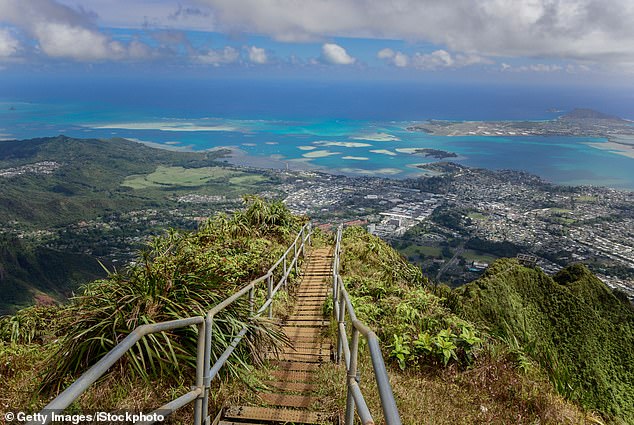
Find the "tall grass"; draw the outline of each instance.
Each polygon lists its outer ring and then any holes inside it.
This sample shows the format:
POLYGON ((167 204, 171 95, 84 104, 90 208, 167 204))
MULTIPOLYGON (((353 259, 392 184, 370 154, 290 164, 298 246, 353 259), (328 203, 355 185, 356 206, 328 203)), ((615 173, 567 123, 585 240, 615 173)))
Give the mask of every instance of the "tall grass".
MULTIPOLYGON (((139 256, 137 261, 121 272, 113 272, 106 279, 94 282, 85 287, 82 294, 72 299, 67 311, 71 319, 60 342, 60 348, 50 359, 48 371, 45 376, 43 390, 54 389, 64 381, 64 377, 81 372, 100 359, 134 329, 141 325, 196 316, 204 316, 209 309, 250 281, 264 274, 268 268, 284 251, 300 227, 301 219, 294 218, 282 203, 267 203, 259 198, 250 197, 245 200, 246 208, 229 216, 219 215, 210 220, 196 232, 169 231, 165 236, 155 238, 139 256)), ((148 335, 136 344, 117 365, 121 370, 144 378, 163 377, 177 380, 194 366, 198 330, 193 327, 148 335)), ((218 357, 237 333, 244 327, 248 328, 247 336, 226 365, 229 373, 237 375, 243 366, 261 361, 262 346, 276 346, 283 336, 277 325, 265 318, 251 318, 247 299, 235 303, 216 317, 214 321, 212 348, 212 360, 218 357)))

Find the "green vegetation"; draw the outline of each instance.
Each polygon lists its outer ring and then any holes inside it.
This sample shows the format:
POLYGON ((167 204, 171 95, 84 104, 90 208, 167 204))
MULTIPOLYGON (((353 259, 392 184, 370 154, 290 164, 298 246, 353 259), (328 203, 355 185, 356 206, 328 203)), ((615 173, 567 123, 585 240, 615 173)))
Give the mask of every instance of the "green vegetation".
POLYGON ((225 181, 229 177, 241 175, 242 173, 233 171, 219 167, 212 167, 190 168, 176 167, 158 166, 154 172, 146 175, 140 175, 128 176, 121 185, 135 189, 146 189, 150 187, 195 187, 203 185, 215 180, 221 180, 225 181))
MULTIPOLYGON (((0 319, 0 362, 7 371, 6 388, 13 397, 8 405, 15 409, 39 409, 46 400, 47 392, 67 385, 72 378, 88 368, 139 325, 205 314, 208 309, 251 280, 264 274, 290 243, 303 224, 304 218, 292 216, 281 202, 267 203, 258 198, 248 197, 245 209, 228 216, 221 214, 210 220, 196 232, 170 231, 167 235, 154 239, 134 263, 124 270, 112 273, 106 278, 86 285, 81 293, 66 305, 55 307, 34 307, 20 311, 16 315, 0 319), (33 398, 44 375, 43 396, 33 398), (23 392, 20 387, 26 387, 29 393, 23 392)), ((196 329, 192 327, 148 336, 135 346, 110 373, 115 376, 131 376, 136 385, 151 385, 159 379, 163 390, 167 382, 176 390, 193 375, 194 355, 196 351, 196 329)), ((235 334, 245 325, 249 330, 246 340, 234 354, 225 370, 235 376, 244 374, 254 362, 261 360, 261 355, 284 340, 283 336, 277 325, 265 318, 248 319, 250 308, 247 300, 235 304, 217 316, 214 322, 212 356, 217 358, 235 334)), ((111 382, 106 396, 118 399, 117 392, 123 390, 112 376, 103 378, 111 382)), ((143 391, 144 386, 136 392, 128 388, 130 398, 143 391)), ((87 397, 98 403, 99 399, 92 391, 87 397)), ((82 404, 84 410, 103 406, 82 404)), ((261 299, 266 291, 263 287, 256 296, 261 299)))
POLYGON ((23 167, 25 172, 11 177, 0 177, 0 236, 0 254, 0 314, 6 314, 28 305, 64 300, 82 284, 106 275, 96 258, 129 261, 131 252, 140 248, 141 243, 151 235, 161 234, 167 226, 191 229, 197 225, 195 218, 208 216, 218 209, 217 202, 232 203, 222 208, 235 207, 243 194, 256 193, 276 179, 256 173, 221 167, 218 161, 225 152, 174 152, 157 149, 123 139, 99 140, 84 140, 60 137, 0 142, 0 169, 23 167), (51 173, 39 173, 28 167, 42 161, 57 163, 51 173), (33 242, 33 247, 23 244, 22 240, 33 242), (188 202, 179 202, 185 194, 188 202))
POLYGON ((358 227, 350 227, 345 230, 342 241, 343 252, 342 272, 359 318, 377 330, 377 335, 391 348, 390 357, 394 359, 400 368, 404 369, 408 366, 441 364, 446 365, 450 362, 466 364, 472 360, 474 351, 479 347, 481 340, 471 323, 461 319, 449 310, 447 301, 435 295, 422 286, 427 283, 418 268, 408 263, 394 250, 384 242, 358 227))
POLYGON ((45 247, 31 247, 17 238, 0 235, 0 292, 2 296, 0 300, 0 315, 13 313, 19 308, 31 305, 34 299, 43 305, 63 301, 79 284, 105 276, 105 272, 96 260, 88 255, 59 252, 45 247))
MULTIPOLYGON (((494 423, 498 424, 517 423, 567 424, 593 422, 592 417, 585 414, 577 407, 558 396, 542 372, 532 363, 522 369, 513 350, 504 342, 489 336, 481 325, 459 316, 462 299, 448 287, 431 285, 423 278, 420 270, 409 264, 395 251, 382 241, 359 228, 346 228, 343 235, 341 272, 360 319, 370 325, 381 339, 385 357, 393 367, 388 371, 403 422, 408 424, 494 423)), ((366 349, 361 351, 361 384, 377 423, 381 423, 379 400, 366 349)))
POLYGON ((221 168, 218 161, 227 151, 204 152, 175 152, 153 148, 123 139, 98 140, 92 139, 75 139, 63 136, 22 141, 0 141, 0 169, 23 166, 43 161, 53 161, 61 165, 50 174, 25 173, 11 178, 0 178, 0 214, 8 223, 14 220, 22 226, 31 227, 44 226, 48 228, 93 219, 99 216, 161 206, 167 207, 176 205, 173 197, 188 193, 234 197, 255 192, 254 186, 268 179, 259 175, 221 168), (241 178, 232 184, 227 186, 227 178, 241 178))
POLYGON ((572 265, 551 278, 539 270, 522 267, 514 260, 498 260, 490 267, 482 278, 456 290, 464 316, 505 340, 521 354, 539 363, 559 393, 589 409, 597 410, 609 418, 620 419, 630 423, 634 421, 634 327, 634 312, 629 305, 618 298, 583 265, 572 265))

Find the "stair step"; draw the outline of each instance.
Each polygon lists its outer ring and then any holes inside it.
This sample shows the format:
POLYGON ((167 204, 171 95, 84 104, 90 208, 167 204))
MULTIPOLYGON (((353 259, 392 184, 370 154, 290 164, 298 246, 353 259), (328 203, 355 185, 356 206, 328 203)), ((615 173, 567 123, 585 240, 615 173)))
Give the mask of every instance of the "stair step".
POLYGON ((327 424, 330 416, 323 412, 298 411, 298 410, 242 406, 232 406, 224 409, 224 418, 233 419, 257 421, 263 421, 302 424, 327 424))
POLYGON ((270 405, 285 407, 303 408, 307 409, 319 403, 319 399, 314 396, 297 395, 279 394, 263 393, 258 396, 266 403, 270 405))
POLYGON ((272 360, 269 362, 273 365, 278 367, 278 370, 289 371, 314 372, 320 369, 320 364, 316 363, 309 363, 298 361, 276 360, 272 360))
POLYGON ((293 335, 299 335, 308 336, 306 335, 320 336, 322 332, 323 327, 319 326, 312 327, 300 326, 296 326, 294 325, 290 326, 285 324, 282 329, 286 335, 290 337, 293 335))
POLYGON ((277 381, 268 381, 264 383, 273 391, 278 392, 299 392, 303 393, 310 392, 314 392, 318 389, 317 385, 313 383, 301 382, 277 381))
POLYGON ((286 361, 301 362, 318 364, 322 363, 330 358, 330 353, 325 353, 317 355, 307 354, 282 353, 281 353, 276 358, 282 361, 286 361))
POLYGON ((293 342, 293 348, 300 350, 305 348, 314 349, 319 349, 327 351, 331 349, 331 344, 329 343, 319 342, 299 341, 295 341, 297 342, 293 342))
POLYGON ((317 344, 312 347, 286 347, 283 349, 281 354, 286 354, 307 355, 317 356, 321 355, 328 354, 330 350, 322 350, 317 344))
POLYGON ((297 313, 299 312, 304 314, 308 313, 315 314, 321 314, 323 317, 323 307, 321 306, 311 306, 303 307, 305 306, 298 305, 293 311, 292 315, 297 313))
POLYGON ((270 371, 271 376, 276 379, 287 382, 293 382, 291 381, 307 383, 314 382, 316 379, 313 371, 302 371, 280 370, 270 371))
POLYGON ((325 320, 323 314, 312 314, 307 313, 303 314, 294 314, 290 316, 286 319, 287 322, 292 321, 299 321, 303 322, 307 321, 312 322, 321 322, 325 320))
POLYGON ((313 319, 309 320, 305 320, 296 319, 292 320, 287 320, 284 324, 285 326, 308 327, 312 327, 319 328, 324 327, 328 325, 328 320, 315 320, 313 319))

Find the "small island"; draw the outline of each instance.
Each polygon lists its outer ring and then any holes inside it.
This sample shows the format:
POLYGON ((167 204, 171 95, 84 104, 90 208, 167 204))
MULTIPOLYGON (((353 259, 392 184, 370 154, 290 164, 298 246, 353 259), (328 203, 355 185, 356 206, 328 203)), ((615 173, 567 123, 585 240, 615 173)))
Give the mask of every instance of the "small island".
POLYGON ((429 148, 413 148, 398 148, 394 150, 397 152, 406 154, 417 155, 423 155, 426 157, 430 157, 438 159, 452 158, 456 158, 459 156, 455 153, 437 149, 429 148))
POLYGON ((413 154, 423 154, 427 157, 432 157, 437 159, 454 158, 458 156, 456 153, 436 149, 428 148, 415 149, 417 150, 413 154))

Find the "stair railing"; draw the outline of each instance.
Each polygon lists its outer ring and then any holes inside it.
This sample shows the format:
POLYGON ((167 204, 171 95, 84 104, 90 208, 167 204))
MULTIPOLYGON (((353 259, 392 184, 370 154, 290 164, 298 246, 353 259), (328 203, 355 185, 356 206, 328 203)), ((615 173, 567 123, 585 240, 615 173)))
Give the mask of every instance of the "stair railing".
POLYGON ((211 361, 212 332, 214 317, 223 310, 244 296, 248 296, 253 317, 257 317, 268 310, 268 317, 272 317, 273 300, 280 288, 287 285, 288 277, 293 269, 297 272, 299 256, 304 256, 306 247, 311 243, 312 226, 310 222, 304 225, 298 233, 293 242, 266 274, 249 283, 207 312, 206 316, 199 316, 138 326, 126 337, 72 384, 41 410, 34 421, 27 425, 49 424, 106 372, 113 365, 146 335, 197 325, 198 331, 195 384, 190 391, 162 406, 151 413, 125 416, 125 423, 133 418, 135 424, 150 424, 160 421, 178 409, 194 401, 194 425, 209 424, 208 406, 210 386, 213 379, 218 373, 247 333, 247 328, 243 327, 212 366, 211 361), (267 296, 265 302, 255 311, 254 302, 256 286, 265 281, 267 282, 267 296), (279 268, 281 272, 280 280, 274 283, 274 274, 279 268))
POLYGON ((358 352, 360 335, 366 338, 372 363, 374 375, 378 389, 384 417, 387 425, 401 425, 401 419, 397 408, 377 336, 370 328, 358 320, 349 296, 339 272, 341 251, 341 242, 343 226, 341 225, 337 229, 333 266, 333 285, 332 289, 334 318, 338 323, 336 360, 339 364, 343 358, 345 362, 347 373, 346 381, 347 387, 347 394, 345 420, 345 425, 350 425, 354 424, 355 408, 364 425, 375 424, 359 385, 360 380, 358 368, 358 352), (348 318, 352 327, 351 341, 348 340, 346 324, 348 318))

